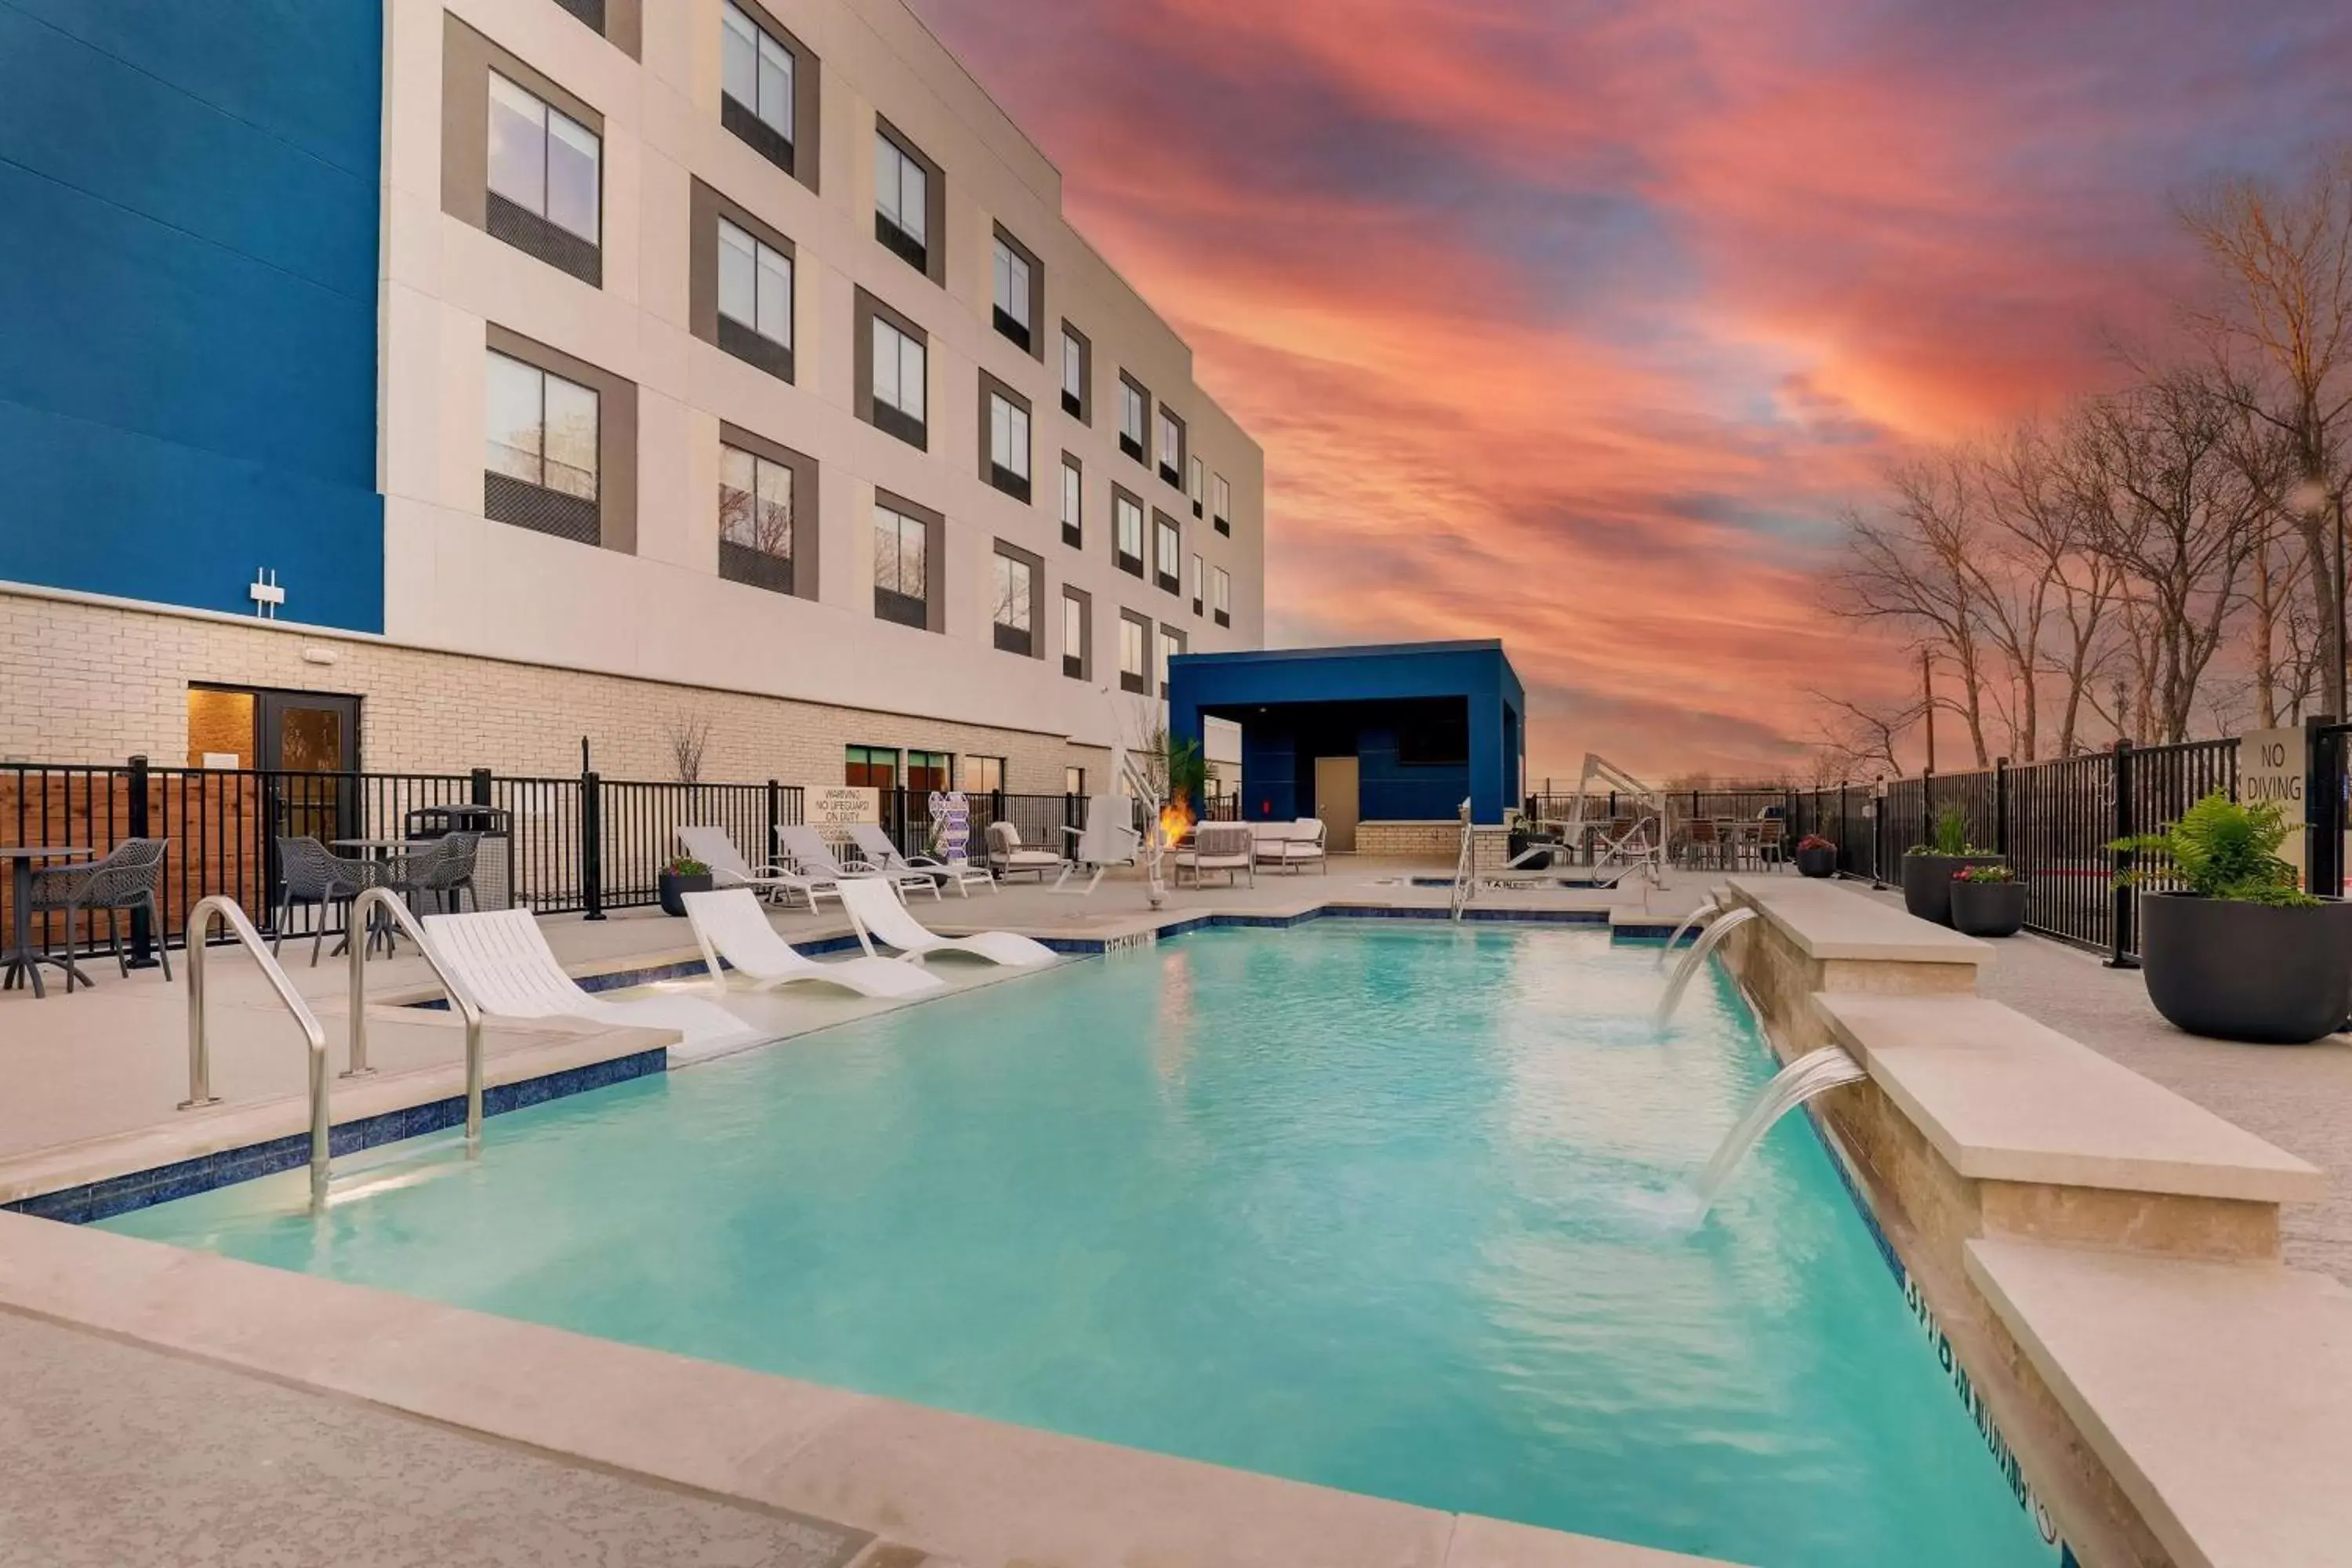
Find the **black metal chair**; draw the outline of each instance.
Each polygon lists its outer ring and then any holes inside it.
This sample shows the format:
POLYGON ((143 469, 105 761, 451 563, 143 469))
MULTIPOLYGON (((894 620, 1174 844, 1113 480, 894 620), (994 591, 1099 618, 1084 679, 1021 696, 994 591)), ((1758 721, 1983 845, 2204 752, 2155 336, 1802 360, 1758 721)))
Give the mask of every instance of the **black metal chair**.
POLYGON ((320 910, 314 934, 311 965, 315 967, 320 958, 330 910, 337 905, 347 907, 360 893, 374 884, 376 869, 370 862, 336 856, 316 837, 276 836, 280 878, 278 916, 272 940, 273 954, 279 951, 296 904, 312 905, 320 910))
MULTIPOLYGON (((127 978, 130 970, 121 945, 118 914, 143 908, 148 911, 167 982, 171 977, 168 955, 162 940, 164 930, 157 890, 168 838, 126 838, 96 863, 46 870, 34 877, 28 907, 35 910, 62 910, 65 914, 67 952, 70 954, 79 946, 81 918, 86 912, 102 910, 107 914, 110 946, 121 973, 127 978)), ((77 972, 69 964, 66 970, 68 994, 73 992, 77 972)))

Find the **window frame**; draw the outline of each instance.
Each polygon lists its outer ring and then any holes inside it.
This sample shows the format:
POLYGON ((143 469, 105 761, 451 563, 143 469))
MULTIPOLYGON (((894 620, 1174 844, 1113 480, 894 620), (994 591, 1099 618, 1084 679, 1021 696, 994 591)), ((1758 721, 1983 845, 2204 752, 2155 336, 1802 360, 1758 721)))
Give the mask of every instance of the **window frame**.
POLYGON ((1221 565, 1212 568, 1212 607, 1213 623, 1220 627, 1229 627, 1231 624, 1230 607, 1231 587, 1231 574, 1225 567, 1221 565))
POLYGON ((966 793, 1004 794, 1009 772, 1006 757, 967 753, 961 760, 962 788, 966 793), (995 775, 994 783, 987 783, 974 776, 975 765, 992 765, 995 775))
POLYGON ((1034 472, 1035 465, 1035 437, 1034 414, 1028 398, 985 370, 979 371, 979 476, 982 482, 1026 505, 1034 500, 1034 472), (1017 416, 1021 439, 1019 470, 999 462, 996 437, 998 406, 1017 416))
MULTIPOLYGON (((855 292, 856 371, 855 399, 857 418, 919 449, 928 451, 929 411, 932 402, 929 389, 929 335, 923 329, 861 288, 855 292), (919 417, 907 414, 898 403, 885 403, 877 389, 876 331, 877 324, 886 325, 921 351, 923 362, 923 415, 919 417)), ((894 370, 903 384, 904 353, 900 350, 894 370)))
POLYGON ((844 774, 845 786, 874 788, 887 793, 897 791, 904 775, 900 748, 850 743, 844 746, 844 774), (870 770, 877 765, 877 759, 887 757, 888 782, 877 784, 869 780, 860 783, 850 776, 850 768, 859 767, 870 770))
POLYGON ((1085 518, 1083 462, 1076 455, 1065 450, 1061 456, 1062 488, 1060 500, 1061 542, 1067 547, 1083 550, 1084 545, 1085 518))
POLYGON ((799 274, 796 245, 785 235, 698 177, 690 184, 689 330, 695 337, 790 384, 796 381, 797 314, 799 274), (784 321, 791 341, 782 342, 730 315, 724 310, 725 226, 731 226, 753 242, 754 313, 760 279, 759 248, 772 253, 786 266, 784 321))
POLYGON ((1141 498, 1115 484, 1112 488, 1113 502, 1113 528, 1109 531, 1115 564, 1118 570, 1139 579, 1145 578, 1148 571, 1148 552, 1150 546, 1149 514, 1141 498), (1130 510, 1136 520, 1136 550, 1131 555, 1125 548, 1125 526, 1130 510))
POLYGON ((1156 585, 1164 592, 1181 596, 1183 550, 1181 523, 1178 519, 1154 507, 1151 510, 1151 566, 1156 585))
POLYGON ((1204 613, 1205 590, 1205 562, 1201 552, 1194 551, 1190 554, 1187 566, 1186 597, 1190 599, 1192 614, 1197 617, 1204 613))
MULTIPOLYGON (((822 66, 818 57, 756 0, 721 0, 720 123, 725 130, 813 192, 817 192, 822 162, 820 143, 823 120, 821 102, 822 66), (758 112, 757 105, 743 105, 727 88, 725 66, 729 29, 726 13, 730 10, 741 16, 758 38, 779 48, 792 62, 790 132, 782 132, 758 112)), ((758 45, 755 41, 755 94, 758 45)))
POLYGON ((1121 393, 1118 415, 1118 439, 1121 452, 1139 464, 1149 467, 1148 444, 1150 436, 1152 401, 1149 389, 1128 371, 1122 370, 1119 374, 1121 393), (1138 413, 1138 432, 1131 437, 1129 431, 1127 421, 1130 395, 1138 413))
POLYGON ((1171 662, 1174 657, 1181 657, 1189 652, 1189 637, 1184 629, 1163 622, 1158 626, 1153 647, 1156 658, 1155 671, 1158 686, 1158 695, 1163 699, 1168 696, 1171 683, 1171 662))
POLYGON ((721 579, 813 601, 819 597, 819 550, 822 530, 814 523, 819 513, 820 467, 815 458, 730 423, 721 422, 719 428, 723 485, 724 449, 730 447, 749 454, 760 461, 785 468, 793 475, 789 586, 782 587, 730 575, 726 568, 727 542, 722 512, 714 548, 719 558, 719 574, 721 579), (812 526, 801 527, 804 518, 812 526))
MULTIPOLYGON (((597 394, 597 494, 595 500, 596 538, 589 542, 497 512, 490 500, 492 469, 488 465, 488 406, 485 395, 482 426, 484 443, 484 518, 573 542, 633 554, 636 546, 636 384, 588 363, 494 323, 485 323, 483 367, 486 392, 489 354, 496 354, 597 394)), ((519 485, 530 482, 501 474, 519 485)))
POLYGON ((909 747, 903 753, 901 777, 908 795, 943 793, 952 788, 956 771, 956 756, 954 752, 909 747), (920 784, 916 782, 919 768, 923 773, 938 775, 920 784))
POLYGON ((1218 532, 1230 537, 1232 533, 1231 512, 1231 485, 1222 473, 1213 475, 1213 525, 1218 532))
MULTIPOLYGON (((944 174, 940 165, 884 116, 875 114, 875 174, 870 194, 874 210, 876 238, 885 248, 933 282, 944 286, 946 279, 947 245, 944 174), (883 163, 879 153, 885 143, 924 177, 923 233, 919 237, 906 230, 901 223, 886 216, 881 202, 883 163)), ((905 216, 904 168, 900 168, 897 205, 905 216)))
MULTIPOLYGON (((944 520, 940 513, 879 488, 875 491, 872 530, 877 540, 871 552, 869 575, 873 580, 876 619, 934 634, 944 632, 944 520), (905 604, 892 605, 883 598, 886 593, 909 602, 914 598, 897 584, 886 589, 880 580, 881 556, 878 541, 886 512, 893 515, 898 538, 903 540, 906 525, 915 525, 921 530, 924 552, 919 625, 905 604)), ((895 579, 899 584, 907 581, 902 570, 895 579)))
POLYGON ((1061 402, 1064 412, 1077 419, 1082 424, 1091 426, 1093 409, 1091 392, 1093 381, 1092 345, 1090 338, 1065 318, 1061 324, 1065 357, 1062 374, 1061 402), (1077 350, 1078 387, 1075 394, 1070 390, 1068 360, 1071 348, 1077 350))
POLYGON ((1204 518, 1206 495, 1205 467, 1203 459, 1196 453, 1190 456, 1188 461, 1186 491, 1191 502, 1192 516, 1196 521, 1204 518))
POLYGON ((1062 586, 1061 654, 1063 673, 1066 678, 1087 681, 1093 678, 1092 646, 1092 595, 1085 590, 1066 582, 1062 586), (1077 636, 1074 653, 1070 635, 1070 616, 1074 608, 1077 616, 1077 636))
POLYGON ((1001 539, 995 541, 991 558, 990 612, 992 644, 999 650, 1041 660, 1045 656, 1043 621, 1045 592, 1045 567, 1041 557, 1001 539), (1026 621, 1025 626, 1000 619, 1007 605, 1005 579, 1016 569, 1026 576, 1026 592, 1018 600, 1018 619, 1026 621))
POLYGON ((1153 427, 1157 459, 1157 470, 1162 481, 1181 490, 1183 487, 1185 466, 1189 457, 1189 427, 1185 420, 1163 402, 1159 407, 1153 427), (1171 430, 1174 435, 1174 463, 1170 464, 1166 438, 1171 430))
POLYGON ((1119 612, 1120 622, 1118 670, 1120 689, 1127 693, 1150 696, 1150 690, 1153 625, 1149 616, 1123 608, 1119 612), (1128 661, 1129 630, 1134 632, 1139 668, 1130 671, 1128 661))
POLYGON ((1000 222, 992 223, 992 324, 996 331, 1042 364, 1045 359, 1045 267, 1039 258, 1000 222), (1013 318, 999 299, 998 260, 1006 259, 1018 264, 1025 272, 1025 287, 1019 292, 1027 318, 1025 323, 1013 318))

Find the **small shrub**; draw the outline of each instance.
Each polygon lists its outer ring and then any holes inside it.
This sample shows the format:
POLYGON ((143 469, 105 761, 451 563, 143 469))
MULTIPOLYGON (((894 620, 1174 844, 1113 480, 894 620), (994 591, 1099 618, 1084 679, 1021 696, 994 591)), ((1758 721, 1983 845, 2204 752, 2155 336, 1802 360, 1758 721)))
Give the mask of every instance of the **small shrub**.
POLYGON ((669 874, 680 877, 697 877, 709 875, 710 870, 707 864, 688 856, 679 856, 672 858, 664 868, 669 874))
POLYGON ((1963 866, 1955 871, 1953 879, 1957 882, 1965 882, 1974 884, 2006 884, 2017 879, 2013 869, 2005 863, 1963 866))
POLYGON ((1809 835, 1799 840, 1796 848, 1802 851, 1835 851, 1838 847, 1833 842, 1817 835, 1809 835))
POLYGON ((1937 813, 1931 826, 1929 842, 1911 847, 1910 854, 1951 857, 1990 855, 1996 852, 1970 843, 1967 813, 1958 805, 1947 805, 1937 813))

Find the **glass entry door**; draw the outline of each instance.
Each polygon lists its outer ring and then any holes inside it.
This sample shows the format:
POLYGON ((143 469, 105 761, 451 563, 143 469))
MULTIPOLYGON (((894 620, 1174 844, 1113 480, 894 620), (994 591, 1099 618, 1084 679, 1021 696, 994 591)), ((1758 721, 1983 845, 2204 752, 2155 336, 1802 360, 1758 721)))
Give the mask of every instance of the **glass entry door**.
POLYGON ((294 692, 267 691, 256 693, 257 752, 272 800, 274 833, 292 837, 312 837, 331 846, 335 839, 362 836, 366 826, 359 821, 353 776, 359 770, 359 701, 358 698, 294 692))

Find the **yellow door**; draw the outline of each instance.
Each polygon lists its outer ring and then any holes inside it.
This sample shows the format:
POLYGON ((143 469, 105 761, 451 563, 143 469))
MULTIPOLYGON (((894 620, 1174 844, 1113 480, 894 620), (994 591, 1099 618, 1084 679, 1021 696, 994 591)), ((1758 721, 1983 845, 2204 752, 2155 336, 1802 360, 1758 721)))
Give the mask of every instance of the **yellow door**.
POLYGON ((1360 811, 1359 783, 1359 759, 1354 756, 1328 756, 1316 759, 1316 813, 1327 826, 1327 849, 1335 852, 1353 852, 1360 811))

